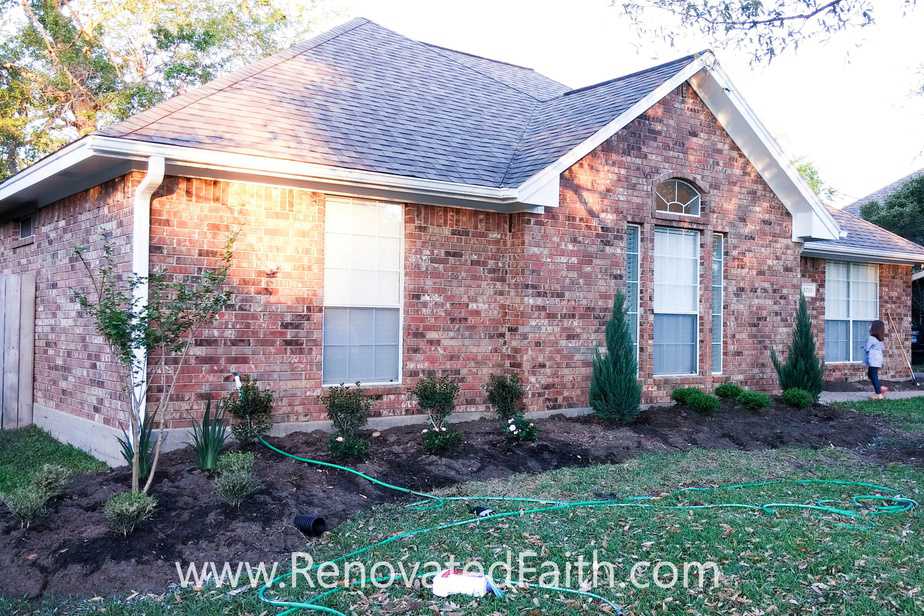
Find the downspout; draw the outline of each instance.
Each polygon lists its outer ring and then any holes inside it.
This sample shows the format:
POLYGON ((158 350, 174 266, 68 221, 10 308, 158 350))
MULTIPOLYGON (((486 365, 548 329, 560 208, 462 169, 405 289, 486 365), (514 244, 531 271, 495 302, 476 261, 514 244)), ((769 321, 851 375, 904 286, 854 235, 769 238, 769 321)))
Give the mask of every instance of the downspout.
MULTIPOLYGON (((152 195, 162 184, 165 172, 165 159, 161 156, 150 156, 148 160, 147 172, 134 191, 132 214, 132 273, 142 281, 133 290, 133 297, 136 306, 146 306, 148 299, 148 287, 150 244, 150 208, 152 195)), ((135 397, 139 401, 140 419, 144 418, 146 403, 147 357, 144 348, 135 348, 134 353, 135 359, 133 372, 131 376, 135 397)))

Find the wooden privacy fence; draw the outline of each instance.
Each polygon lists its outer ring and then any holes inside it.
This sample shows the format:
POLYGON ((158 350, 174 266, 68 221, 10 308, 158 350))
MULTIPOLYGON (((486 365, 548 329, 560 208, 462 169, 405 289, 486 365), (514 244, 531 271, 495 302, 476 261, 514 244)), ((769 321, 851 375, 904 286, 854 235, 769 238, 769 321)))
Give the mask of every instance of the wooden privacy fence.
POLYGON ((0 357, 0 429, 13 429, 31 424, 33 415, 33 359, 36 275, 32 273, 0 275, 0 349, 3 353, 0 357))

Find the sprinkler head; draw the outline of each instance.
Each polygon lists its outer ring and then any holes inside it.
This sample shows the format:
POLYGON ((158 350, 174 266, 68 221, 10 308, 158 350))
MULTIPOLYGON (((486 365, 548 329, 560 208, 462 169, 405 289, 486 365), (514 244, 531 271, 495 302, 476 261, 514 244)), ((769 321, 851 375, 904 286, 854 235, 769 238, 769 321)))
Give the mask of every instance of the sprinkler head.
POLYGON ((319 537, 327 530, 326 521, 321 517, 314 514, 296 515, 293 521, 294 526, 307 537, 319 537))

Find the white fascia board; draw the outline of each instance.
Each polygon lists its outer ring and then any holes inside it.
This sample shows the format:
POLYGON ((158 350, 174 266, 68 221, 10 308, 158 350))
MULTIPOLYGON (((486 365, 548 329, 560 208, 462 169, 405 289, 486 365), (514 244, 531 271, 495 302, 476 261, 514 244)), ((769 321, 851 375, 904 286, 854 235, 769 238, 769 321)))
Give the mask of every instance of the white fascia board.
POLYGON ((868 249, 864 249, 853 247, 830 245, 813 246, 810 241, 802 248, 802 255, 808 257, 822 258, 832 260, 843 260, 899 264, 924 265, 924 254, 895 251, 868 249))
POLYGON ((796 171, 776 141, 765 128, 716 61, 710 53, 710 60, 702 71, 690 78, 691 85, 732 139, 754 166, 763 178, 793 216, 793 240, 806 238, 833 240, 840 238, 840 228, 830 213, 796 171))
POLYGON ((0 203, 24 189, 41 182, 93 156, 94 152, 89 145, 91 137, 84 137, 49 155, 1 183, 0 184, 0 203))
POLYGON ((916 281, 924 279, 924 270, 919 271, 915 272, 912 275, 912 281, 916 281))
POLYGON ((558 203, 557 189, 553 199, 548 191, 528 194, 516 188, 497 188, 363 171, 200 148, 187 147, 96 135, 89 135, 49 156, 0 184, 0 203, 22 191, 51 178, 90 158, 129 161, 141 169, 151 157, 164 158, 168 172, 176 170, 193 177, 228 179, 243 178, 247 181, 261 181, 272 184, 293 183, 322 191, 353 196, 375 196, 396 201, 432 204, 502 212, 542 212, 545 207, 556 207, 558 203))
POLYGON ((438 205, 444 200, 454 205, 466 204, 470 207, 500 211, 541 211, 541 207, 549 203, 520 200, 520 191, 510 188, 495 188, 319 165, 289 160, 268 158, 216 150, 161 144, 117 138, 93 136, 93 150, 100 155, 137 160, 144 160, 151 156, 162 156, 169 167, 180 167, 184 169, 198 169, 203 177, 208 177, 211 172, 221 172, 251 177, 260 176, 265 178, 313 182, 332 192, 352 194, 351 187, 358 187, 368 191, 377 191, 386 196, 391 193, 400 201, 431 202, 438 205))
POLYGON ((554 186, 557 205, 560 174, 568 169, 658 102, 698 72, 704 68, 705 55, 692 60, 686 67, 597 131, 553 163, 527 179, 519 188, 521 194, 527 195, 548 194, 552 192, 548 185, 554 186))

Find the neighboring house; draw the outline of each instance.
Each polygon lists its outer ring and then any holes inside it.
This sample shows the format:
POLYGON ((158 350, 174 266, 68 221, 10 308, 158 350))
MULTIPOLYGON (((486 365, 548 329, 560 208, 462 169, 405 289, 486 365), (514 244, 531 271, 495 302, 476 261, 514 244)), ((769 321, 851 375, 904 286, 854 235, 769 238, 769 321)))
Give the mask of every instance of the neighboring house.
POLYGON ((856 216, 861 216, 861 210, 862 206, 873 201, 882 203, 906 183, 924 174, 924 169, 920 169, 905 176, 881 188, 850 204, 843 207, 842 209, 856 216))
MULTIPOLYGON (((410 390, 422 375, 438 372, 460 380, 459 410, 485 411, 483 386, 491 373, 517 372, 525 381, 529 411, 586 408, 593 349, 600 346, 615 291, 627 291, 646 403, 667 401, 673 387, 732 381, 769 391, 777 387, 768 351, 786 349, 801 289, 807 290, 832 378, 862 378, 859 350, 869 323, 887 309, 905 332, 909 331, 911 265, 924 261, 924 250, 873 226, 829 212, 804 184, 708 51, 575 91, 525 68, 413 41, 361 18, 67 146, 0 185, 0 210, 5 215, 0 262, 3 273, 37 272, 34 395, 35 422, 106 457, 125 408, 124 384, 91 319, 79 311, 68 290, 88 284, 73 249, 85 244, 94 263, 100 258, 101 232, 109 233, 124 271, 164 268, 180 277, 214 263, 230 231, 240 229, 232 275, 233 305, 199 340, 181 379, 170 423, 179 427, 202 408, 201 399, 230 390, 229 371, 249 373, 276 392, 276 419, 289 425, 325 417, 319 398, 325 384, 360 381, 377 397, 374 415, 416 414, 410 390)), ((889 343, 885 374, 892 378, 903 374, 898 348, 889 343)))

